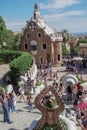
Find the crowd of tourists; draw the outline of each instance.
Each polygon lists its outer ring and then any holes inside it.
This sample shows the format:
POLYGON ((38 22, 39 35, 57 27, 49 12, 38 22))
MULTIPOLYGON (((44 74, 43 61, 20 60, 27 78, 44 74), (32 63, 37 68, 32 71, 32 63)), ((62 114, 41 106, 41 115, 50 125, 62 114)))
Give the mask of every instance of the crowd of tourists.
MULTIPOLYGON (((65 89, 62 83, 59 79, 60 79, 59 71, 57 70, 54 72, 53 72, 51 63, 48 68, 46 67, 40 67, 38 71, 37 75, 35 79, 31 79, 31 77, 27 77, 27 80, 25 84, 23 81, 19 81, 18 84, 18 91, 19 95, 17 98, 17 96, 14 90, 13 89, 10 93, 6 92, 3 88, 0 92, 0 100, 2 104, 2 107, 4 112, 4 116, 3 121, 8 123, 10 124, 12 123, 10 119, 9 113, 11 112, 15 112, 18 113, 17 104, 17 100, 21 102, 23 101, 27 105, 28 105, 31 112, 33 111, 33 100, 34 102, 33 95, 37 94, 36 93, 35 88, 36 87, 35 84, 36 82, 40 82, 42 84, 47 85, 47 82, 50 80, 52 83, 52 85, 60 96, 63 97, 63 93, 65 93, 67 97, 66 101, 63 99, 66 106, 66 102, 67 102, 68 107, 71 103, 72 104, 72 108, 70 108, 70 111, 73 110, 76 116, 76 119, 79 125, 81 126, 82 130, 86 130, 87 128, 87 91, 82 87, 80 83, 73 85, 68 85, 65 89), (25 97, 25 87, 26 85, 28 89, 27 94, 25 97), (32 96, 32 92, 33 90, 33 94, 32 96), (84 120, 86 121, 83 121, 84 120)), ((43 98, 43 105, 45 102, 45 98, 43 98)))

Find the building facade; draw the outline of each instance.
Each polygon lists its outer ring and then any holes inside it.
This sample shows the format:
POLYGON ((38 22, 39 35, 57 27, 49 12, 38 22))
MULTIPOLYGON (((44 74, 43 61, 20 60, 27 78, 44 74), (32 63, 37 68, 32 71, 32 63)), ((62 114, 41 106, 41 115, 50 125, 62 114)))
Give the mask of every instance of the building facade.
POLYGON ((87 57, 87 43, 80 43, 79 46, 79 52, 78 53, 80 54, 77 54, 83 57, 87 57))
POLYGON ((20 37, 21 49, 23 51, 30 52, 28 53, 32 54, 35 59, 37 65, 42 64, 47 64, 51 63, 55 66, 61 65, 62 61, 62 42, 63 38, 62 37, 62 33, 60 32, 58 32, 47 25, 45 21, 41 18, 40 13, 38 9, 38 5, 36 3, 34 7, 34 12, 33 16, 30 21, 26 21, 26 25, 24 29, 23 30, 22 36, 20 37))

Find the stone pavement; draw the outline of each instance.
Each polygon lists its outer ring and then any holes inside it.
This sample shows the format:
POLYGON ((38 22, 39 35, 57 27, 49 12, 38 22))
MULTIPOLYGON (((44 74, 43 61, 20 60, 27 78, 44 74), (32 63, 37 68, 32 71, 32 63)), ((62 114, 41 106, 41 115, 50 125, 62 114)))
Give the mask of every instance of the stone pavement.
MULTIPOLYGON (((17 113, 13 112, 13 114, 11 111, 10 116, 10 117, 13 122, 12 124, 3 123, 3 113, 0 109, 0 130, 28 130, 28 126, 32 123, 31 122, 40 116, 40 113, 35 107, 32 113, 30 112, 29 111, 28 105, 24 103, 19 103, 18 101, 17 106, 19 112, 17 113)), ((2 80, 1 79, 5 73, 9 71, 9 66, 7 65, 0 65, 0 83, 2 83, 2 80)), ((65 67, 63 67, 57 68, 53 67, 53 71, 56 71, 58 68, 59 72, 59 75, 60 77, 67 72, 65 72, 65 67)), ((85 73, 82 74, 82 76, 86 81, 87 75, 86 70, 85 73)), ((77 127, 77 130, 81 130, 80 127, 77 127)))
POLYGON ((35 107, 32 113, 29 111, 28 105, 22 102, 20 104, 19 102, 17 103, 18 113, 14 112, 10 112, 10 118, 12 122, 13 120, 13 123, 12 124, 8 124, 3 122, 3 113, 0 109, 0 130, 28 130, 28 128, 32 121, 39 117, 40 115, 40 113, 35 107))

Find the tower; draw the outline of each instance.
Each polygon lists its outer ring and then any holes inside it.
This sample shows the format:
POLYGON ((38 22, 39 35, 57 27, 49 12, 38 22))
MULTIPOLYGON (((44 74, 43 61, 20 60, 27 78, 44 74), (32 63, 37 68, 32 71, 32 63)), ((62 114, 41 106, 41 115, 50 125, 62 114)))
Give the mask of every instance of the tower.
POLYGON ((38 9, 38 5, 36 3, 34 6, 34 19, 37 20, 40 18, 40 13, 38 9))

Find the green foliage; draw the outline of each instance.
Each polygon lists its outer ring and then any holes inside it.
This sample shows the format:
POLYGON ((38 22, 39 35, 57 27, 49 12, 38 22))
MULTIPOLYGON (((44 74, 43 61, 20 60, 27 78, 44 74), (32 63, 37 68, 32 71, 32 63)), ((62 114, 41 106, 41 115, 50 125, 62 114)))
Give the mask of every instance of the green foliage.
POLYGON ((37 87, 41 85, 41 83, 37 81, 35 85, 37 87))
POLYGON ((1 85, 0 86, 0 90, 5 89, 3 90, 7 91, 7 88, 1 85))
POLYGON ((65 45, 62 45, 62 52, 63 56, 67 55, 69 53, 65 45))
MULTIPOLYGON (((45 126, 42 128, 38 130, 58 130, 58 128, 56 124, 55 124, 51 126, 45 126)), ((61 127, 62 125, 62 130, 67 130, 67 125, 60 117, 59 120, 61 127)))
POLYGON ((78 55, 79 47, 80 46, 75 45, 77 46, 75 46, 72 48, 71 49, 71 54, 78 55))
POLYGON ((0 90, 2 90, 3 86, 1 84, 0 86, 0 90))
POLYGON ((7 75, 10 77, 11 81, 12 84, 15 85, 17 83, 18 79, 15 74, 11 71, 8 71, 4 76, 3 78, 7 85, 6 78, 7 75))
POLYGON ((67 130, 67 126, 63 119, 60 118, 59 120, 62 127, 62 130, 67 130))
POLYGON ((26 74, 24 73, 28 71, 27 70, 31 67, 33 60, 32 56, 28 53, 27 52, 13 51, 7 50, 4 50, 0 51, 0 63, 9 63, 11 71, 10 71, 4 76, 4 80, 7 74, 10 78, 12 82, 12 83, 16 83, 16 82, 19 77, 20 76, 26 74))
POLYGON ((0 16, 0 48, 3 49, 16 50, 16 51, 20 49, 19 42, 20 33, 19 33, 16 35, 15 36, 13 31, 12 33, 12 31, 7 29, 6 26, 4 19, 0 16))
POLYGON ((46 105, 48 108, 52 108, 51 109, 56 107, 56 100, 51 98, 47 100, 46 105))
MULTIPOLYGON (((82 77, 77 74, 76 76, 80 83, 84 83, 85 82, 82 78, 82 77)), ((62 80, 67 74, 64 74, 60 79, 61 82, 62 80)))
POLYGON ((16 59, 13 60, 10 64, 10 68, 13 74, 15 74, 15 77, 19 78, 22 74, 23 76, 31 66, 33 61, 32 56, 28 53, 27 52, 23 52, 21 56, 20 56, 16 59))
POLYGON ((82 76, 80 76, 77 74, 76 76, 78 79, 80 83, 84 83, 85 82, 82 78, 82 76))
POLYGON ((19 51, 3 50, 1 51, 0 52, 0 63, 9 63, 14 59, 18 57, 23 53, 19 51))
POLYGON ((57 124, 56 126, 55 124, 51 126, 45 126, 42 128, 38 130, 58 130, 57 124))
POLYGON ((79 43, 87 43, 87 39, 79 39, 77 43, 79 46, 79 43))
POLYGON ((64 29, 62 32, 63 38, 63 42, 66 43, 69 39, 69 34, 67 29, 64 29))

